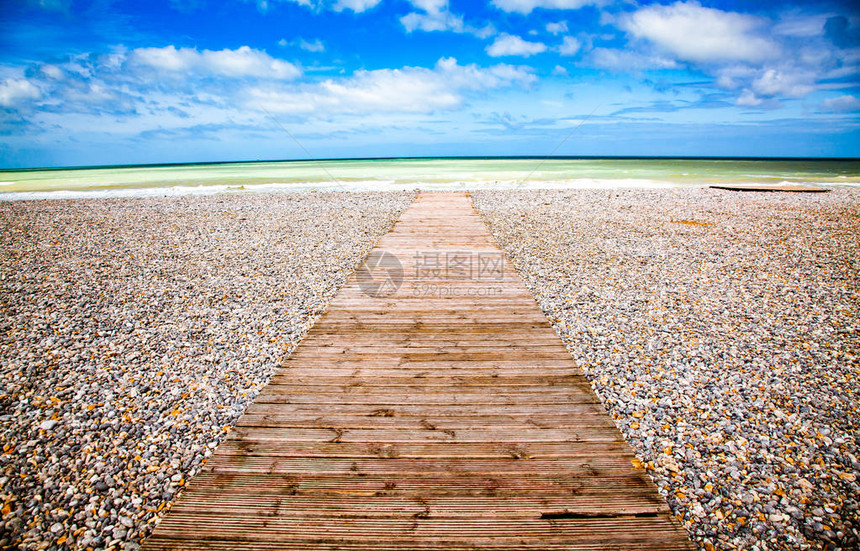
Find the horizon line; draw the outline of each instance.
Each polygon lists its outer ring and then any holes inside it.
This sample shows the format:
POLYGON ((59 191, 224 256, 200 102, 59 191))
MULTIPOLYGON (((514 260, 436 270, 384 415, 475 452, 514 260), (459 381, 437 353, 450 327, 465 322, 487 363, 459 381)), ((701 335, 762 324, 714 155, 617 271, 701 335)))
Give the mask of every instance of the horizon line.
POLYGON ((607 155, 492 155, 488 156, 464 155, 462 156, 415 156, 303 158, 209 161, 197 161, 166 163, 143 163, 92 165, 72 165, 14 168, 0 168, 0 173, 9 172, 80 170, 116 169, 121 168, 149 168, 240 164, 320 162, 357 161, 464 160, 499 160, 504 159, 519 160, 671 160, 732 161, 808 161, 833 162, 840 161, 855 162, 860 161, 860 156, 854 157, 794 157, 772 156, 693 156, 679 155, 675 156, 607 155))

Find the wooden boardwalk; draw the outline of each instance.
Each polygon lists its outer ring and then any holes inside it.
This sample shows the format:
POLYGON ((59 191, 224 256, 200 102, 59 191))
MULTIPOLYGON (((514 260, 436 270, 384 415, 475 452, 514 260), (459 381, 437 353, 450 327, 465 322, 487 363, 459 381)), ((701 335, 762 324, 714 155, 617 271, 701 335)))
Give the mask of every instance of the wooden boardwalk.
POLYGON ((160 523, 144 550, 360 549, 367 550, 516 549, 551 550, 591 549, 650 550, 694 548, 643 470, 633 468, 634 456, 512 266, 506 261, 465 194, 422 193, 345 286, 300 345, 160 523))

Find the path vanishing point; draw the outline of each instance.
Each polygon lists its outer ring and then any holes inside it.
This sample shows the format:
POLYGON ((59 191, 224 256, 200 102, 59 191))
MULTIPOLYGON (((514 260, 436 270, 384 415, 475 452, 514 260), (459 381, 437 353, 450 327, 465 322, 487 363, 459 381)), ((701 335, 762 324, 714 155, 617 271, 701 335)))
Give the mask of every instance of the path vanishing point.
POLYGON ((579 549, 654 550, 695 549, 635 457, 561 341, 463 193, 422 193, 377 245, 307 335, 159 524, 143 550, 285 550, 289 549, 412 550, 472 549, 569 550, 579 549))

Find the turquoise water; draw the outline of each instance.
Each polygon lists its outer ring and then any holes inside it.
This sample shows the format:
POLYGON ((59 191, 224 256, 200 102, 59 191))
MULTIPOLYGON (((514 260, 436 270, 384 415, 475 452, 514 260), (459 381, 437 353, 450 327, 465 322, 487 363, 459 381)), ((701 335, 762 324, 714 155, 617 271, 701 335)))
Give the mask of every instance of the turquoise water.
POLYGON ((31 170, 0 170, 0 199, 54 198, 231 193, 255 191, 368 190, 429 189, 445 190, 458 189, 672 187, 704 186, 719 183, 800 183, 818 185, 860 185, 860 160, 765 160, 703 159, 495 158, 461 159, 393 159, 259 162, 31 170))

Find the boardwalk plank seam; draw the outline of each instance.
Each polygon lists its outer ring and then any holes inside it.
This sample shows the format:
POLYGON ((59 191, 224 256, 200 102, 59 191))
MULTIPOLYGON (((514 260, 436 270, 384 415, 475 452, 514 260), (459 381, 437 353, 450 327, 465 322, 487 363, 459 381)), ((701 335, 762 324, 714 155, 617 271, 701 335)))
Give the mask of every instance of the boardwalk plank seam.
POLYGON ((367 257, 384 261, 357 269, 299 345, 169 511, 144 546, 145 551, 216 549, 415 549, 606 549, 691 550, 693 545, 644 471, 634 467, 634 456, 562 343, 464 193, 421 193, 367 257), (477 270, 489 255, 501 259, 494 272, 477 270))

